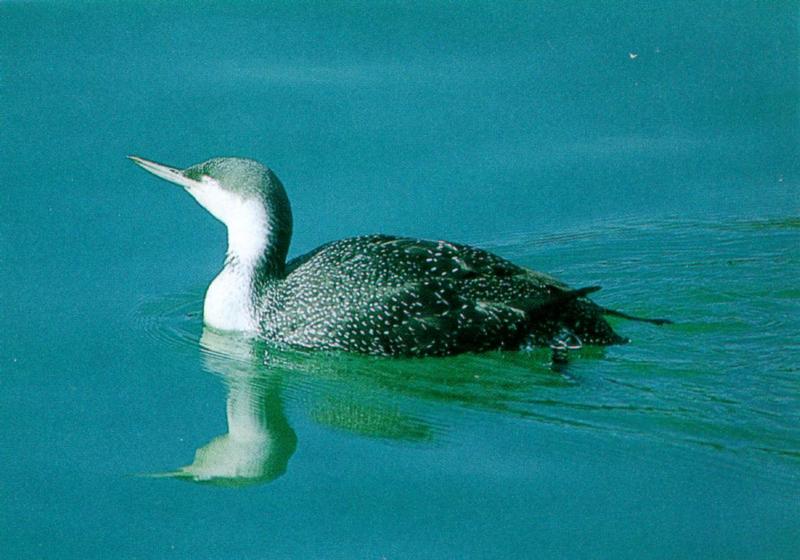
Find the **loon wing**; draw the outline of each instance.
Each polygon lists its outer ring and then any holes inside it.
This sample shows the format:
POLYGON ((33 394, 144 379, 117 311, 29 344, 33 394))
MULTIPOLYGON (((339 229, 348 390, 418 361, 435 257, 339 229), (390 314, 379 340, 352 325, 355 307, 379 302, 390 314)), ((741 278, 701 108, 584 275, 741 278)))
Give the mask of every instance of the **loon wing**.
POLYGON ((346 333, 365 333, 365 340, 356 340, 357 347, 369 343, 371 353, 412 356, 438 354, 443 355, 468 350, 480 350, 510 345, 524 337, 528 316, 525 310, 500 301, 476 300, 465 296, 459 289, 458 283, 447 279, 437 279, 418 282, 410 282, 402 286, 389 288, 376 293, 355 315, 352 325, 343 325, 346 333))
POLYGON ((542 328, 548 340, 561 323, 554 319, 573 302, 598 288, 594 287, 577 290, 560 290, 543 298, 523 299, 508 301, 492 298, 490 293, 475 298, 465 294, 462 283, 448 278, 410 283, 378 292, 353 315, 350 323, 341 325, 340 339, 347 340, 358 349, 372 353, 413 356, 504 348, 518 349, 530 339, 537 325, 542 328))

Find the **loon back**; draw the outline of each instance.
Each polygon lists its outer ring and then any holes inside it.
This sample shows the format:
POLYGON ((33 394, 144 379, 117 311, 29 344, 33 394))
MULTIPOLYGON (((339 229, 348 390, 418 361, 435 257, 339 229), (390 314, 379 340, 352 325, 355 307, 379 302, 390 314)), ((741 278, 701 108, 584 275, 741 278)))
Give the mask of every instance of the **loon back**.
POLYGON ((516 349, 530 345, 549 345, 566 330, 586 343, 606 345, 625 342, 602 317, 603 309, 582 296, 596 289, 572 290, 554 278, 519 266, 484 250, 444 241, 431 241, 381 235, 374 235, 335 241, 292 261, 287 266, 287 274, 279 283, 267 279, 261 288, 261 331, 265 338, 303 347, 333 349, 377 355, 402 356, 442 355, 494 349, 516 349))

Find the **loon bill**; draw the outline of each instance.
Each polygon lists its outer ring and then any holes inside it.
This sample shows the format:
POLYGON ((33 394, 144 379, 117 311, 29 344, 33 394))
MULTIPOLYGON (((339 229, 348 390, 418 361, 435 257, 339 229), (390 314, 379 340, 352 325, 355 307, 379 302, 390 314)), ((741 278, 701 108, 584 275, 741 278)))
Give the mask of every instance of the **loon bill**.
POLYGON ((576 348, 584 344, 605 345, 625 343, 604 318, 605 314, 660 324, 670 322, 662 319, 643 319, 602 307, 585 297, 600 287, 573 289, 553 277, 520 266, 482 249, 445 241, 433 241, 383 235, 359 236, 329 243, 286 263, 292 230, 292 217, 289 199, 279 179, 270 169, 251 159, 220 156, 182 170, 129 155, 136 164, 159 177, 183 187, 202 206, 227 226, 228 248, 223 268, 207 289, 204 304, 204 323, 215 329, 250 333, 274 342, 302 348, 345 351, 384 356, 431 356, 500 349, 514 350, 531 346, 550 346, 554 351, 576 348))

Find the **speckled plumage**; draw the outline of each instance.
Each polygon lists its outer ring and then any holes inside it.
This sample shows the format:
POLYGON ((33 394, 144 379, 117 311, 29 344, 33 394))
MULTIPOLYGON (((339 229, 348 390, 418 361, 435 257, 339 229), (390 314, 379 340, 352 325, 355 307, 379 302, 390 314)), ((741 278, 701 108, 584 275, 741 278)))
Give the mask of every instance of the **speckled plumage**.
POLYGON ((344 351, 387 356, 421 356, 548 345, 557 350, 588 344, 605 345, 627 342, 604 320, 605 313, 636 319, 601 307, 584 297, 599 288, 572 289, 552 277, 519 266, 484 250, 454 243, 378 235, 356 237, 333 242, 286 263, 292 228, 291 209, 284 188, 274 173, 256 161, 238 158, 216 158, 181 170, 132 156, 134 162, 163 179, 180 185, 228 228, 228 253, 223 270, 209 287, 204 307, 204 323, 217 329, 251 331, 270 341, 306 348, 344 351))
POLYGON ((624 342, 603 319, 601 308, 584 298, 573 298, 568 287, 551 277, 518 266, 489 252, 460 244, 377 235, 371 235, 333 242, 288 263, 284 279, 266 279, 257 290, 262 333, 265 338, 303 347, 341 350, 378 355, 426 356, 495 349, 516 349, 528 345, 549 345, 564 327, 575 334, 586 344, 610 344, 624 342))

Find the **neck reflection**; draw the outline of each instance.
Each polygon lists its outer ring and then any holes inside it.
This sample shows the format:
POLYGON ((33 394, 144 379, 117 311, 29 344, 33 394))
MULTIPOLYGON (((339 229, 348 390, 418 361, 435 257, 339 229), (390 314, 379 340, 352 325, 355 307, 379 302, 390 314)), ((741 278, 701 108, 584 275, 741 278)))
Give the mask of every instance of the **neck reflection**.
POLYGON ((297 437, 286 417, 281 396, 281 384, 280 375, 263 366, 263 352, 256 341, 235 335, 217 332, 205 327, 200 341, 205 369, 220 375, 228 389, 226 408, 228 432, 216 437, 196 451, 193 462, 174 471, 160 475, 201 483, 208 483, 227 486, 238 486, 270 482, 284 474, 297 445, 297 437))

